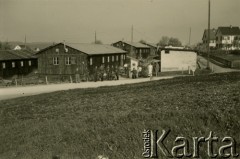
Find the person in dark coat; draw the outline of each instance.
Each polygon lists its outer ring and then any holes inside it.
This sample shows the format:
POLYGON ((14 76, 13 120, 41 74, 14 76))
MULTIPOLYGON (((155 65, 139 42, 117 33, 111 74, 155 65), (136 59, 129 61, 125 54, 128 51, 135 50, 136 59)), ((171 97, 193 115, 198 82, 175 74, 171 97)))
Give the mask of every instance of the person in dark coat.
POLYGON ((75 79, 76 79, 76 83, 79 83, 80 81, 80 75, 79 68, 76 68, 75 79))
POLYGON ((104 65, 102 64, 99 69, 100 73, 101 82, 102 80, 103 82, 104 74, 104 65))
POLYGON ((160 69, 159 66, 158 61, 155 65, 155 70, 156 76, 158 76, 159 70, 160 69))
POLYGON ((97 82, 98 78, 98 68, 99 67, 95 66, 94 71, 94 81, 97 82))
POLYGON ((110 75, 111 77, 110 73, 110 69, 109 64, 106 69, 107 76, 107 80, 110 80, 110 75))
POLYGON ((135 67, 133 67, 132 74, 132 78, 135 79, 136 79, 137 71, 135 67))
POLYGON ((115 72, 116 80, 119 80, 119 67, 117 65, 115 68, 115 72))

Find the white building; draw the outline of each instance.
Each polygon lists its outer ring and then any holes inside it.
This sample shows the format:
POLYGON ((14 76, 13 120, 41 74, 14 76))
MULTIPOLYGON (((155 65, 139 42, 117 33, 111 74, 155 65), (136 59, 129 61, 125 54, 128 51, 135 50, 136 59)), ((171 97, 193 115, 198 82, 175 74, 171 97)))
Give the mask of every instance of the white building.
POLYGON ((227 50, 233 50, 240 49, 240 31, 239 27, 235 27, 231 26, 229 27, 219 27, 216 33, 216 44, 218 49, 227 50))
POLYGON ((193 51, 189 50, 177 49, 163 49, 161 52, 161 72, 178 71, 183 71, 190 70, 195 71, 197 67, 197 53, 193 51))

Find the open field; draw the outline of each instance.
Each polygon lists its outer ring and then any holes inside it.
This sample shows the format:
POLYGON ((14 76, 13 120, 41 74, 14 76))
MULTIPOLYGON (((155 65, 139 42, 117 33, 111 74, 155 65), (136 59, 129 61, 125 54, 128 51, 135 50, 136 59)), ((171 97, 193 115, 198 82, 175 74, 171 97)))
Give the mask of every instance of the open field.
MULTIPOLYGON (((0 158, 16 159, 50 158, 54 155, 60 155, 61 159, 69 158, 94 159, 99 155, 105 155, 112 159, 141 158, 143 146, 142 133, 143 129, 172 129, 171 133, 165 142, 168 148, 172 147, 174 140, 178 134, 190 138, 196 136, 201 136, 208 137, 211 130, 215 135, 221 138, 225 136, 232 136, 238 143, 238 149, 240 145, 240 136, 239 132, 240 128, 240 72, 234 73, 228 73, 194 76, 181 77, 165 80, 117 86, 70 90, 32 96, 0 101, 0 158)), ((201 156, 206 158, 206 144, 201 147, 201 156)))

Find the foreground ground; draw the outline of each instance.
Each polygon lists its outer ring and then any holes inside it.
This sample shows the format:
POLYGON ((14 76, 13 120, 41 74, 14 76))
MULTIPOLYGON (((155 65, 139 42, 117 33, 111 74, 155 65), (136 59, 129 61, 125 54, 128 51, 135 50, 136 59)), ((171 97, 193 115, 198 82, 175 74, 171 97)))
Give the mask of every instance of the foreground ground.
MULTIPOLYGON (((200 136, 208 137, 210 130, 221 139, 225 136, 232 136, 238 143, 239 149, 240 137, 239 131, 240 129, 240 72, 234 73, 227 73, 197 76, 180 77, 172 79, 118 86, 82 89, 55 92, 51 93, 0 101, 0 158, 15 158, 19 159, 32 158, 40 159, 45 158, 50 158, 54 155, 60 155, 61 159, 69 158, 94 159, 99 155, 103 155, 107 156, 111 159, 142 158, 143 145, 142 132, 145 129, 157 129, 160 131, 164 129, 172 129, 171 133, 165 142, 167 147, 171 148, 176 137, 181 135, 190 139, 195 136, 202 137, 200 136)), ((206 158, 206 145, 201 146, 201 157, 206 158)), ((219 141, 218 146, 223 145, 219 141)))

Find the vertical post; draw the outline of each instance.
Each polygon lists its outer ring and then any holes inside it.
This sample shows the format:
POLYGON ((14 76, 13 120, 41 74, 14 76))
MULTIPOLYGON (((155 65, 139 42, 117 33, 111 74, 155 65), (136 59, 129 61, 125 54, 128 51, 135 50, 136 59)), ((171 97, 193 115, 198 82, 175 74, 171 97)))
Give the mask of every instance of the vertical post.
POLYGON ((46 84, 48 84, 48 80, 46 75, 45 78, 46 84))
POLYGON ((70 77, 70 83, 73 83, 71 74, 70 77))
POLYGON ((211 3, 210 5, 210 0, 209 0, 208 7, 208 48, 207 61, 207 69, 210 69, 209 64, 209 57, 210 55, 209 56, 210 52, 210 10, 211 12, 210 7, 211 3))
POLYGON ((17 78, 15 78, 15 84, 17 87, 17 78))
POLYGON ((189 47, 191 44, 191 27, 190 27, 189 40, 189 47))
POLYGON ((130 55, 134 54, 133 53, 133 45, 132 47, 133 43, 133 26, 132 24, 131 33, 131 46, 130 55))
POLYGON ((96 30, 95 33, 95 45, 97 43, 97 39, 96 30))
POLYGON ((21 80, 21 85, 23 85, 23 75, 22 73, 21 80))
POLYGON ((25 35, 25 50, 26 48, 26 33, 25 35))

